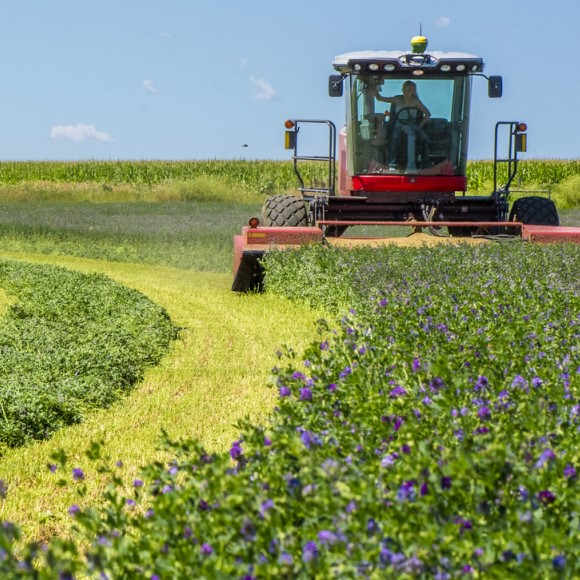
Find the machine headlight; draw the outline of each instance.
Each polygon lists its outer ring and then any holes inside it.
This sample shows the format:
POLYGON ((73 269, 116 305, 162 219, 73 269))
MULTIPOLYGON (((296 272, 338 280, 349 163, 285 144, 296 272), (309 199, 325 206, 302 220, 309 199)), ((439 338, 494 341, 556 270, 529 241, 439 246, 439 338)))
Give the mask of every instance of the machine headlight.
POLYGON ((379 65, 375 63, 370 63, 368 67, 369 70, 374 72, 379 70, 379 65))
POLYGON ((390 63, 391 64, 387 64, 383 67, 386 72, 391 72, 395 70, 395 65, 390 63))
POLYGON ((465 66, 464 64, 460 64, 456 66, 456 70, 459 72, 460 72, 464 71, 466 67, 465 66))
POLYGON ((451 70, 451 66, 448 64, 443 64, 440 68, 441 71, 444 72, 449 72, 451 70))

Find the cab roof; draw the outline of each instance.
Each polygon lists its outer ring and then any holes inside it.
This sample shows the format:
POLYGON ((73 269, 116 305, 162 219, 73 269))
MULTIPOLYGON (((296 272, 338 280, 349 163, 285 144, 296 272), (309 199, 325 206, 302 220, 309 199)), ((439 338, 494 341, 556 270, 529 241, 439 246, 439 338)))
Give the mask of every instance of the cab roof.
POLYGON ((473 54, 458 52, 443 52, 437 51, 420 53, 404 51, 356 51, 339 55, 335 57, 332 64, 335 69, 343 74, 352 74, 386 72, 419 74, 427 73, 452 72, 461 74, 478 73, 482 71, 484 67, 483 59, 473 54), (423 71, 418 73, 412 71, 423 71))

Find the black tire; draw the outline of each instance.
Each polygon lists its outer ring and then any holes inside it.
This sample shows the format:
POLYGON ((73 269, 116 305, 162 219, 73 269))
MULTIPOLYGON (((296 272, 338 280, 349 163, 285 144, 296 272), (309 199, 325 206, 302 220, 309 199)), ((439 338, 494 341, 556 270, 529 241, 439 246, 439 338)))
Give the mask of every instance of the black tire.
POLYGON ((285 195, 281 194, 267 198, 262 209, 262 220, 264 226, 308 226, 308 215, 305 202, 300 198, 290 195, 285 195))
POLYGON ((514 203, 511 209, 509 217, 509 221, 517 221, 524 224, 558 226, 559 224, 559 217, 554 202, 547 198, 536 196, 531 196, 518 199, 514 203))

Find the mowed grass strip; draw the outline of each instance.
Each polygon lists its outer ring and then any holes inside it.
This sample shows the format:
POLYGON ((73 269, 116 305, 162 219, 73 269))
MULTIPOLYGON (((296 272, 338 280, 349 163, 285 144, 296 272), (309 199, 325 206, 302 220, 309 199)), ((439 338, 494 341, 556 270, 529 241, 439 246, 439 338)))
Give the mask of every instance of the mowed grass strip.
MULTIPOLYGON (((32 444, 9 452, 0 460, 0 477, 8 487, 7 497, 0 503, 1 518, 21 524, 26 539, 45 539, 56 534, 66 534, 71 522, 66 509, 78 500, 74 492, 58 486, 58 474, 52 474, 47 467, 54 452, 62 448, 71 459, 71 464, 89 471, 89 463, 84 454, 91 440, 103 440, 105 452, 114 460, 123 462, 122 472, 129 481, 141 465, 165 457, 158 447, 162 428, 172 437, 197 437, 211 450, 224 451, 238 435, 235 421, 247 416, 256 421, 263 420, 274 406, 275 394, 268 386, 270 370, 277 362, 276 349, 286 343, 299 351, 314 338, 315 330, 313 311, 279 297, 262 295, 237 295, 230 291, 231 278, 229 274, 201 273, 164 267, 111 263, 88 259, 5 253, 0 258, 54 264, 85 272, 101 272, 120 283, 140 291, 167 310, 173 322, 182 328, 180 339, 174 342, 171 351, 158 366, 148 370, 142 383, 127 397, 107 410, 88 416, 83 424, 63 429, 50 441, 32 444)), ((87 481, 89 491, 83 502, 98 505, 105 482, 92 475, 87 481)))

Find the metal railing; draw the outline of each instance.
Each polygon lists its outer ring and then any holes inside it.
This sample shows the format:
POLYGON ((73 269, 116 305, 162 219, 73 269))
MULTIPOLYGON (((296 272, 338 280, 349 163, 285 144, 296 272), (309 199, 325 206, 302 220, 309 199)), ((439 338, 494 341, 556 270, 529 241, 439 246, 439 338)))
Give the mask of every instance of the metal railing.
POLYGON ((293 153, 292 157, 294 170, 301 186, 297 189, 303 194, 325 194, 331 196, 335 196, 336 166, 336 127, 331 121, 327 120, 291 119, 294 125, 293 146, 293 153), (328 156, 298 155, 298 135, 300 124, 325 124, 328 128, 329 132, 328 141, 328 156), (327 187, 319 187, 307 186, 298 168, 298 161, 307 161, 326 162, 328 167, 327 187))

